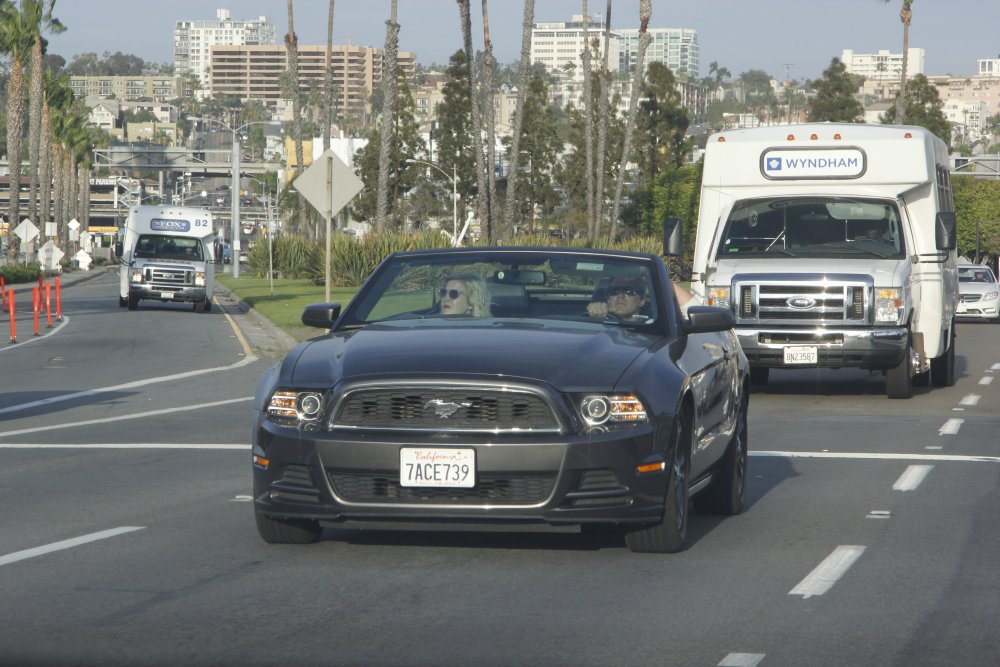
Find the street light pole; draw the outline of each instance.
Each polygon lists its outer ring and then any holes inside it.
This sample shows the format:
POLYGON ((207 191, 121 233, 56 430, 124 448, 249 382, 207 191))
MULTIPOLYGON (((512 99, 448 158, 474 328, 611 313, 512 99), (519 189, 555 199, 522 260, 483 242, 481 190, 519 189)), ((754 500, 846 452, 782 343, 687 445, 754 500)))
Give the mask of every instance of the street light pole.
POLYGON ((405 162, 415 164, 422 164, 435 169, 451 181, 453 188, 452 196, 453 210, 453 223, 452 246, 458 246, 457 225, 457 204, 458 200, 457 189, 457 164, 453 164, 453 174, 449 177, 446 171, 436 164, 426 161, 412 158, 405 160, 405 162))

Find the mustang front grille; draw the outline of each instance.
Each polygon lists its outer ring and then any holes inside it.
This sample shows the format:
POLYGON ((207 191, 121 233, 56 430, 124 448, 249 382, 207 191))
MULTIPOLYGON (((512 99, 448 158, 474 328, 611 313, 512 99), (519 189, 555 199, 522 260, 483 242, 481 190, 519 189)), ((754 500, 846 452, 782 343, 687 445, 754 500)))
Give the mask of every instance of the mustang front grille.
POLYGON ((352 390, 342 397, 334 408, 330 424, 331 429, 395 430, 483 432, 495 433, 502 432, 560 432, 560 426, 555 414, 544 396, 527 391, 483 387, 417 386, 413 387, 379 386, 352 390))

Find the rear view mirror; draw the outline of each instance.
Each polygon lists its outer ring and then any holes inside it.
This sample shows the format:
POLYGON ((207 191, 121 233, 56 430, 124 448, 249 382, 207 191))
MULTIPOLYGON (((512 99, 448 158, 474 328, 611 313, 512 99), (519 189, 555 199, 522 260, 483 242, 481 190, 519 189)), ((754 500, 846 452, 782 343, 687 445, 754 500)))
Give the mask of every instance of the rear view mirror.
POLYGON ((680 219, 667 217, 663 221, 663 254, 666 256, 679 256, 683 254, 682 224, 680 219))
POLYGON ((954 212, 937 212, 935 228, 935 236, 936 248, 939 250, 952 250, 956 248, 957 244, 957 227, 956 216, 954 212))
POLYGON ((545 275, 544 271, 534 270, 499 270, 494 273, 494 281, 498 283, 504 283, 524 285, 541 285, 545 284, 545 275))

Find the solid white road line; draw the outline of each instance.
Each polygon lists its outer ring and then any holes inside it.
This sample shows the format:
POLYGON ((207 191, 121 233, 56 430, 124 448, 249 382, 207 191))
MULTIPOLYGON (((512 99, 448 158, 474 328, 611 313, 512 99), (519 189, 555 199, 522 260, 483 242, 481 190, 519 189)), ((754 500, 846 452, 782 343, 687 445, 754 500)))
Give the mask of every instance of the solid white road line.
POLYGON ((62 550, 127 533, 145 529, 145 527, 124 526, 94 533, 70 539, 12 553, 0 557, 0 566, 62 550))
POLYGON ((22 337, 17 343, 13 343, 0 348, 0 353, 21 348, 25 345, 34 342, 42 340, 56 333, 68 323, 70 318, 67 316, 63 316, 63 320, 56 326, 44 334, 27 338, 22 337))
POLYGON ((764 658, 766 654, 740 653, 729 653, 718 665, 718 667, 756 667, 764 658))
POLYGON ((750 451, 749 456, 789 458, 817 458, 850 459, 895 460, 938 461, 969 462, 981 462, 1000 463, 1000 456, 976 456, 936 454, 874 453, 848 453, 814 452, 774 451, 750 451))
POLYGON ((114 417, 72 422, 10 431, 0 432, 0 438, 31 433, 90 425, 101 424, 144 418, 153 416, 221 406, 239 402, 253 401, 253 397, 251 396, 186 406, 149 411, 114 417))
POLYGON ((865 551, 865 546, 849 545, 840 545, 805 578, 789 592, 789 595, 801 595, 804 599, 825 594, 839 580, 861 555, 865 551))
POLYGON ((72 393, 8 407, 0 409, 0 414, 6 414, 66 401, 108 393, 137 388, 159 383, 183 379, 200 375, 235 369, 250 364, 258 359, 254 356, 248 356, 239 361, 227 366, 189 371, 166 376, 154 377, 122 384, 72 393))
POLYGON ((899 491, 913 491, 922 483, 934 466, 930 465, 910 465, 894 484, 892 488, 899 491))
POLYGON ((965 420, 963 419, 956 419, 949 419, 939 428, 939 435, 957 435, 960 429, 965 420))

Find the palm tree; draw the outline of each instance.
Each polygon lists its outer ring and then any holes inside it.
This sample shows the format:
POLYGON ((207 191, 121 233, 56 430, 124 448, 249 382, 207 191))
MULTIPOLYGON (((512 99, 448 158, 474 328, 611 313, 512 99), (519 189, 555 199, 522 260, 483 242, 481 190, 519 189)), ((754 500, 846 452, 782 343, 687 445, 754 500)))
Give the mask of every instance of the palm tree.
POLYGON ((512 234, 514 226, 514 214, 516 206, 516 189, 519 163, 520 138, 523 122, 525 100, 529 86, 530 70, 530 57, 531 37, 534 20, 534 0, 525 0, 522 27, 522 44, 518 72, 518 86, 516 107, 512 121, 512 132, 509 153, 509 163, 504 211, 504 232, 508 236, 512 234))
POLYGON ((34 31, 31 60, 31 76, 29 90, 28 119, 29 125, 29 177, 30 181, 28 209, 28 217, 42 225, 47 220, 38 218, 39 159, 44 71, 43 65, 44 41, 42 34, 45 30, 55 33, 64 32, 65 28, 52 14, 56 0, 22 0, 22 12, 25 16, 27 25, 34 31))
MULTIPOLYGON (((52 197, 54 197, 53 166, 61 156, 60 148, 54 137, 56 121, 53 117, 69 112, 74 94, 69 87, 69 76, 56 77, 46 70, 44 79, 41 126, 39 173, 39 189, 40 211, 39 220, 44 223, 49 221, 52 197)), ((66 249, 64 236, 58 235, 60 248, 66 249)))
MULTIPOLYGON (((494 107, 495 91, 495 62, 489 30, 488 11, 487 0, 482 0, 482 9, 484 32, 483 70, 482 81, 482 98, 484 119, 486 134, 486 153, 488 193, 488 213, 491 223, 500 219, 497 211, 495 137, 496 116, 494 107)), ((504 230, 498 230, 497 238, 509 239, 509 234, 504 230)))
POLYGON ((582 0, 584 49, 581 56, 583 68, 583 87, 585 127, 585 152, 586 198, 588 238, 592 239, 596 237, 595 218, 594 148, 593 143, 594 123, 592 87, 592 72, 589 33, 589 14, 587 0, 582 0))
POLYGON ((324 93, 323 92, 324 101, 322 113, 322 126, 323 147, 324 151, 332 147, 331 134, 333 119, 333 106, 334 102, 333 87, 332 56, 334 13, 335 0, 329 0, 329 5, 327 27, 327 38, 325 60, 324 93))
POLYGON ((640 22, 640 31, 635 69, 633 76, 630 101, 626 121, 621 159, 615 187, 610 223, 609 238, 611 242, 615 241, 620 202, 625 178, 625 167, 629 161, 632 145, 632 137, 635 126, 639 103, 639 94, 644 74, 643 72, 645 55, 652 38, 648 33, 648 25, 651 18, 652 0, 640 0, 639 14, 640 22))
MULTIPOLYGON (((287 52, 288 73, 286 95, 290 96, 292 103, 292 132, 295 145, 296 167, 296 175, 301 174, 304 168, 304 157, 301 122, 301 107, 298 68, 297 36, 294 31, 293 0, 287 0, 288 32, 284 38, 287 52)), ((298 210, 299 214, 297 225, 300 233, 308 227, 305 198, 298 192, 298 210)), ((238 192, 231 195, 238 196, 238 192)))
POLYGON ((4 2, 0 7, 0 53, 11 56, 11 61, 7 93, 7 148, 10 177, 10 191, 8 221, 8 259, 11 263, 16 257, 18 246, 14 230, 20 221, 20 187, 22 166, 25 107, 25 63, 29 57, 34 43, 34 33, 26 15, 10 2, 4 2))
POLYGON ((396 99, 398 86, 397 75, 397 61, 399 26, 397 22, 397 0, 391 0, 390 17, 386 24, 386 38, 383 59, 382 87, 383 95, 380 125, 380 140, 379 171, 376 210, 376 228, 380 231, 386 230, 388 219, 389 172, 393 167, 391 163, 392 146, 394 139, 396 99))
MULTIPOLYGON (((901 69, 900 88, 896 101, 895 116, 895 123, 900 125, 905 123, 905 100, 908 62, 908 33, 912 17, 912 8, 913 0, 902 0, 902 6, 899 15, 903 28, 903 45, 901 69)), ((893 0, 880 0, 887 4, 893 0)))
POLYGON ((610 74, 608 60, 612 0, 607 0, 604 30, 604 38, 602 60, 602 67, 600 73, 600 95, 597 122, 597 144, 595 166, 595 189, 594 216, 592 242, 596 241, 600 233, 601 222, 603 215, 604 189, 604 176, 605 154, 609 109, 609 92, 610 74))
POLYGON ((494 233, 492 221, 489 216, 488 193, 485 158, 482 149, 482 141, 480 107, 477 101, 479 97, 476 92, 471 32, 471 19, 470 0, 457 0, 459 9, 464 48, 468 65, 468 82, 473 142, 472 143, 476 159, 477 183, 477 214, 481 231, 485 232, 487 243, 492 243, 494 239, 494 233))

